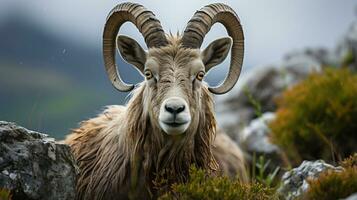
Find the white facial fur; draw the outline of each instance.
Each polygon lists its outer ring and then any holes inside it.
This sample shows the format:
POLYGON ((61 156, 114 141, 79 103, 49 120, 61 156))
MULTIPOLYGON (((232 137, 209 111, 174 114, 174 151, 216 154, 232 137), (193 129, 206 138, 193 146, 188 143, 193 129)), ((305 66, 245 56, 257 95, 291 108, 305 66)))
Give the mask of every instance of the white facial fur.
POLYGON ((159 119, 159 124, 162 130, 169 135, 177 135, 181 134, 185 132, 189 126, 191 121, 191 117, 188 105, 184 99, 180 97, 170 97, 163 101, 163 102, 160 108, 159 119))

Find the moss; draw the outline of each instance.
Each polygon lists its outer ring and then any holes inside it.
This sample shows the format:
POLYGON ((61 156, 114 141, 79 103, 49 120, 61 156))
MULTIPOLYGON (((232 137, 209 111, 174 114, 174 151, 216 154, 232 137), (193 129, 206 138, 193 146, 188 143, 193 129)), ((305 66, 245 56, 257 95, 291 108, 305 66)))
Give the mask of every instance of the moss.
POLYGON ((12 198, 11 191, 7 189, 0 188, 0 200, 11 200, 12 198))
POLYGON ((310 160, 323 159, 330 162, 341 160, 352 153, 357 151, 357 75, 353 74, 347 69, 327 69, 321 74, 316 73, 312 74, 305 80, 284 92, 282 96, 278 101, 277 118, 270 125, 272 132, 272 141, 282 148, 293 165, 297 165, 303 160, 310 160))
POLYGON ((277 198, 273 189, 266 187, 259 183, 245 184, 239 182, 238 179, 231 179, 227 177, 216 177, 208 176, 206 172, 195 168, 190 168, 190 175, 188 183, 174 184, 172 187, 172 191, 163 195, 158 199, 163 200, 170 200, 174 199, 187 200, 199 200, 203 199, 208 200, 228 200, 243 199, 258 200, 273 199, 277 199, 277 198))
POLYGON ((313 180, 309 180, 310 187, 304 198, 304 199, 309 200, 318 200, 322 199, 327 200, 334 200, 338 199, 345 198, 356 192, 357 192, 357 167, 350 167, 341 172, 331 171, 327 171, 321 174, 318 179, 313 180))

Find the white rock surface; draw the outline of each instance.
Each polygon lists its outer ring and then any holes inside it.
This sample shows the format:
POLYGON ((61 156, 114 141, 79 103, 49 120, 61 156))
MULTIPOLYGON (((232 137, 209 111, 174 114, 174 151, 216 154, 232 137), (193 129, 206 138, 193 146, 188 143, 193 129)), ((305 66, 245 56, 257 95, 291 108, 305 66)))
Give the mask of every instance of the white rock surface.
POLYGON ((357 193, 355 193, 351 195, 344 200, 357 200, 357 193))
POLYGON ((281 197, 287 200, 292 200, 300 197, 305 194, 309 186, 307 179, 318 178, 321 173, 327 170, 343 171, 343 167, 335 167, 331 165, 326 163, 322 160, 317 160, 315 161, 304 161, 300 166, 289 171, 284 174, 282 178, 282 185, 278 188, 278 192, 281 197))
POLYGON ((279 150, 279 148, 275 145, 273 144, 269 141, 270 131, 268 124, 275 119, 275 113, 270 112, 266 112, 268 113, 265 113, 259 118, 252 120, 248 126, 243 129, 241 136, 240 141, 242 145, 245 149, 246 150, 250 152, 256 152, 265 154, 269 154, 280 151, 279 150))

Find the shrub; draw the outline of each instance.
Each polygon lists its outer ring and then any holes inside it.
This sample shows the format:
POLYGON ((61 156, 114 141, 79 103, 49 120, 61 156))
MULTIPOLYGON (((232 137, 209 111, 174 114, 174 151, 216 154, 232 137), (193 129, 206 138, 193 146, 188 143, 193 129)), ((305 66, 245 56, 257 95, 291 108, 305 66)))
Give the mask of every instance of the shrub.
POLYGON ((331 171, 322 172, 318 179, 313 180, 309 180, 310 187, 309 188, 304 199, 309 200, 318 200, 322 199, 327 200, 333 200, 345 198, 356 192, 357 192, 357 167, 350 167, 341 172, 331 171))
POLYGON ((316 73, 312 74, 305 80, 284 92, 282 96, 278 101, 277 119, 270 124, 272 132, 272 141, 282 148, 293 165, 297 165, 304 159, 308 160, 323 159, 327 161, 334 161, 339 160, 357 151, 357 75, 353 74, 347 69, 327 69, 321 74, 316 73))
POLYGON ((190 175, 188 183, 177 184, 173 184, 171 192, 165 194, 158 199, 163 200, 171 200, 175 199, 186 200, 199 200, 203 199, 208 200, 228 200, 245 199, 254 200, 277 199, 274 190, 266 187, 259 183, 245 184, 239 182, 237 178, 233 180, 227 177, 216 177, 208 176, 204 170, 200 170, 195 168, 190 168, 190 175))

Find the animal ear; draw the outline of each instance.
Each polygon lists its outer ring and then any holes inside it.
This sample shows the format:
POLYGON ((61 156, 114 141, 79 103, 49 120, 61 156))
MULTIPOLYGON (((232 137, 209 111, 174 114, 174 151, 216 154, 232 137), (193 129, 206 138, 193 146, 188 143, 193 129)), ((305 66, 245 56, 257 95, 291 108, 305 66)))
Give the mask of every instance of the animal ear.
POLYGON ((142 47, 133 39, 127 36, 121 35, 120 34, 117 38, 117 47, 123 59, 130 64, 134 65, 137 69, 143 73, 146 60, 146 53, 142 47))
POLYGON ((224 37, 214 41, 207 46, 201 54, 202 59, 206 69, 206 72, 213 67, 219 64, 224 61, 224 60, 228 54, 229 51, 232 44, 232 39, 229 37, 224 37))

